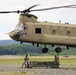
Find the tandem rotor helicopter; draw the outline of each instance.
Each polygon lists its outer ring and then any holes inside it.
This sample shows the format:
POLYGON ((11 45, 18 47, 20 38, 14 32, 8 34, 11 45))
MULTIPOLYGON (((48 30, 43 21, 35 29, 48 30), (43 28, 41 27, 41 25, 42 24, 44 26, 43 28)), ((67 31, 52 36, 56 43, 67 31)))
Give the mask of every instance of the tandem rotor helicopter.
POLYGON ((20 13, 19 21, 16 27, 13 31, 9 32, 9 37, 16 41, 18 41, 22 43, 25 42, 31 43, 34 44, 32 45, 37 44, 38 47, 40 45, 38 44, 43 44, 44 46, 44 48, 42 50, 43 53, 47 53, 48 51, 48 47, 47 49, 46 45, 50 45, 55 46, 53 45, 58 45, 55 49, 56 52, 59 53, 62 51, 61 47, 59 46, 66 46, 67 49, 69 49, 69 47, 76 47, 76 25, 65 23, 66 24, 59 23, 43 22, 41 22, 37 21, 37 19, 38 17, 32 14, 29 14, 30 12, 37 11, 54 10, 52 9, 67 8, 76 8, 75 5, 76 7, 76 4, 72 5, 61 6, 48 8, 40 9, 30 10, 33 8, 39 5, 34 5, 30 7, 29 8, 22 11, 19 10, 15 11, 1 11, 0 14, 2 13, 6 14, 7 13, 18 13, 18 14, 20 13))

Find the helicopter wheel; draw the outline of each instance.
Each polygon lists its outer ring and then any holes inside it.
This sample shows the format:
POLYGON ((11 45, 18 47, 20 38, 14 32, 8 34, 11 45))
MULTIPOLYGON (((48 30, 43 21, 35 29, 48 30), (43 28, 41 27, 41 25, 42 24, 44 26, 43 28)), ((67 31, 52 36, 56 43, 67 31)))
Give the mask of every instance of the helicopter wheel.
POLYGON ((61 47, 56 47, 55 50, 56 53, 60 53, 62 51, 61 47))
POLYGON ((43 53, 47 53, 48 52, 48 48, 43 48, 42 51, 43 53))

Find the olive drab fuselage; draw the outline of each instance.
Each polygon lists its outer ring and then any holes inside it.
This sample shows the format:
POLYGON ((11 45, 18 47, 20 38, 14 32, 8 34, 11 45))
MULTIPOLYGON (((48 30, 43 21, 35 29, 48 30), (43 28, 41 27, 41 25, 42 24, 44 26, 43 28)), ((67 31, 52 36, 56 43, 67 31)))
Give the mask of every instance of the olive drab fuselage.
POLYGON ((59 23, 45 22, 41 22, 37 21, 37 17, 31 14, 20 14, 19 22, 16 27, 15 30, 10 32, 9 35, 11 38, 17 41, 24 42, 35 43, 39 44, 43 44, 58 45, 73 46, 76 46, 76 25, 72 24, 64 23, 59 23), (21 30, 22 34, 21 32, 20 34, 17 38, 13 36, 18 32, 18 34, 21 30))

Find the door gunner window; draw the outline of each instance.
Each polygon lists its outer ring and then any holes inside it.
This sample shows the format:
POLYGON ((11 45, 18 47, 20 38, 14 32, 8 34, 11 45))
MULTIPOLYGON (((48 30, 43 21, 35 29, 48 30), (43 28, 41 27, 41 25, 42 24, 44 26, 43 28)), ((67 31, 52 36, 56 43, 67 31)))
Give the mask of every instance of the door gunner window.
POLYGON ((35 28, 35 33, 40 34, 41 34, 41 28, 35 28))

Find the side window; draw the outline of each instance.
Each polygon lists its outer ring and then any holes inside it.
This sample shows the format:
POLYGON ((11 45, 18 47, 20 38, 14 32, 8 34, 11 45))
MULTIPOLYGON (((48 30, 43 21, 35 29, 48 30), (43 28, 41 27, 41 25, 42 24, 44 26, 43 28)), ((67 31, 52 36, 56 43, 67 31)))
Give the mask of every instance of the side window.
POLYGON ((40 34, 41 34, 41 28, 35 28, 35 33, 40 34))

